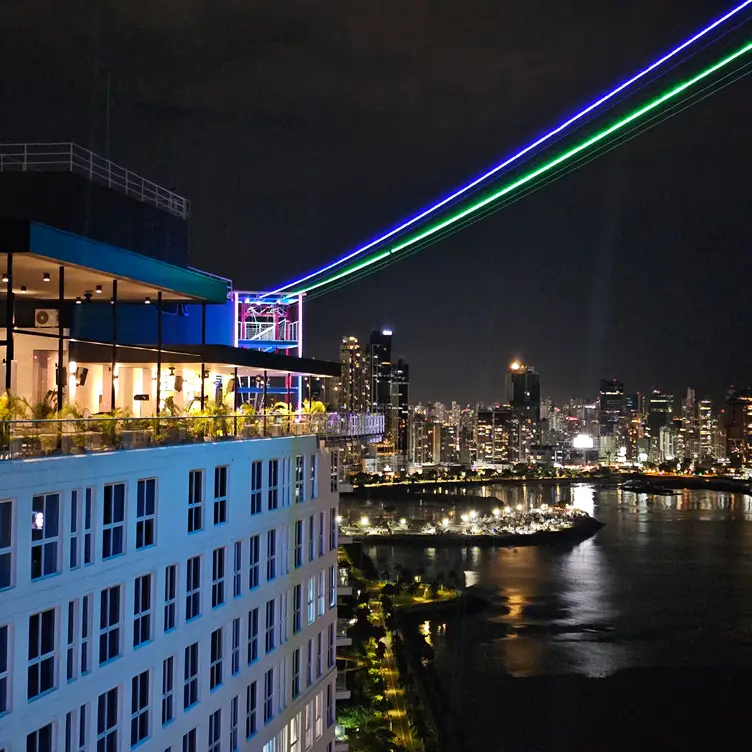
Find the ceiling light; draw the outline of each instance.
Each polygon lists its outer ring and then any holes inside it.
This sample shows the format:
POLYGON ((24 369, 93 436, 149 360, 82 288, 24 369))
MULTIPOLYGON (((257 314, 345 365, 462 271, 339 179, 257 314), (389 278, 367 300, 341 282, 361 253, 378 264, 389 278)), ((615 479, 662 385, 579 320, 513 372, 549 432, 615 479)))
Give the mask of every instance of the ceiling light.
POLYGON ((151 298, 148 296, 146 296, 144 302, 146 304, 150 304, 151 302, 151 298))
POLYGON ((50 273, 46 272, 44 273, 43 274, 43 281, 46 282, 50 282, 50 273))
POLYGON ((97 285, 96 288, 96 294, 102 294, 102 285, 97 285))

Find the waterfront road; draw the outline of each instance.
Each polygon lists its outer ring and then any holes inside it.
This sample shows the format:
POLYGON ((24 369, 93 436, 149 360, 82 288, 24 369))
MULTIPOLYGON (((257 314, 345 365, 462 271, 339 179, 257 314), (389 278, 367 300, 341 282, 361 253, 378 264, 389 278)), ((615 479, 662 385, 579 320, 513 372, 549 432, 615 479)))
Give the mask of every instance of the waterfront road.
POLYGON ((386 679, 386 694, 391 706, 388 713, 397 742, 411 752, 421 752, 422 744, 414 736, 409 723, 404 693, 397 680, 398 675, 392 647, 391 633, 386 629, 380 600, 371 598, 369 602, 370 609, 377 618, 379 625, 387 630, 385 639, 386 649, 382 666, 382 670, 386 679))

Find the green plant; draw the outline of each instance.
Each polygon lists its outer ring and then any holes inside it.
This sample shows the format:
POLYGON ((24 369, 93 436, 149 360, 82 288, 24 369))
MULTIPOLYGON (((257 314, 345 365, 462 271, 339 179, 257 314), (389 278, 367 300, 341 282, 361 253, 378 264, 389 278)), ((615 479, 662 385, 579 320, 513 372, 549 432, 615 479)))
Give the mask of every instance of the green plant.
POLYGON ((32 406, 24 398, 23 401, 27 407, 32 419, 41 420, 54 418, 57 411, 57 393, 53 390, 48 390, 42 401, 32 406))

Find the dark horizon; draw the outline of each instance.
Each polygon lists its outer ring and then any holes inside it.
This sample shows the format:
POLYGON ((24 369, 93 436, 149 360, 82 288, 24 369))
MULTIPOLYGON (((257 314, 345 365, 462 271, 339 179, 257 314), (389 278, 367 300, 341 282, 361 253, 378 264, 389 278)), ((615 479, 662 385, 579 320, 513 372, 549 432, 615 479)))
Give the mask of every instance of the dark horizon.
MULTIPOLYGON (((224 4, 206 12, 200 2, 115 2, 97 16, 83 3, 64 8, 35 0, 9 0, 0 11, 6 108, 0 134, 2 141, 74 141, 103 153, 108 143, 112 159, 192 199, 192 265, 232 278, 237 288, 268 289, 339 256, 478 174, 732 7, 733 3, 689 0, 679 8, 640 0, 625 8, 584 0, 563 7, 551 1, 503 10, 490 0, 459 5, 421 1, 354 8, 350 3, 224 4), (110 90, 110 129, 106 131, 107 86, 110 90)), ((662 388, 679 396, 688 384, 718 400, 730 385, 752 383, 752 365, 742 352, 752 333, 748 291, 750 220, 747 209, 745 175, 752 162, 747 128, 751 81, 748 77, 600 159, 432 248, 306 306, 306 355, 335 359, 342 336, 389 324, 395 333, 395 354, 411 364, 411 401, 494 401, 502 396, 504 371, 512 358, 522 356, 541 373, 542 392, 560 402, 570 394, 596 394, 600 378, 618 377, 628 392, 662 388)))

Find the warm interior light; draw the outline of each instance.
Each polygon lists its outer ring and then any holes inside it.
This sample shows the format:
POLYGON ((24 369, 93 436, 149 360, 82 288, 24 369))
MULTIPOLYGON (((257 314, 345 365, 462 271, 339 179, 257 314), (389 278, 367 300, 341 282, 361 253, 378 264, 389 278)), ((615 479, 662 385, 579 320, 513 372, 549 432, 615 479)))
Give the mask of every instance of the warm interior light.
POLYGON ((50 274, 46 272, 43 275, 43 281, 46 282, 50 282, 50 274))
POLYGON ((24 285, 22 285, 20 289, 20 291, 23 295, 24 294, 27 292, 27 287, 24 285))
POLYGON ((77 368, 77 362, 75 361, 69 361, 68 366, 68 370, 69 374, 74 375, 75 375, 77 368))
POLYGON ((146 296, 144 302, 146 304, 150 304, 151 302, 151 298, 148 296, 146 296))
POLYGON ((96 294, 102 294, 102 285, 97 285, 96 288, 96 294))
POLYGON ((79 305, 82 303, 82 299, 79 297, 77 297, 75 301, 76 304, 79 305))
POLYGON ((2 281, 4 282, 8 282, 9 280, 8 274, 5 271, 2 276, 2 281))

